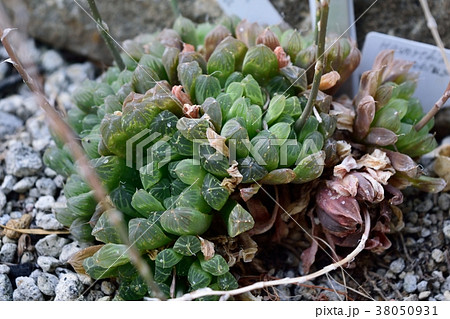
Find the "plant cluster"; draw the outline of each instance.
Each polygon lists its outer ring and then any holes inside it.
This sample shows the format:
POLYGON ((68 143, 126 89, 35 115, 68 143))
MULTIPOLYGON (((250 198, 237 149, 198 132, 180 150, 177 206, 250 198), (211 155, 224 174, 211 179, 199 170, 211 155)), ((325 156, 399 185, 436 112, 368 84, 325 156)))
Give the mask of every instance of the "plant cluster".
MULTIPOLYGON (((393 52, 384 52, 376 61, 373 70, 365 73, 361 81, 360 91, 354 100, 332 97, 359 64, 360 54, 354 43, 346 39, 327 37, 324 64, 317 97, 311 93, 317 50, 313 35, 275 26, 265 27, 232 17, 225 17, 215 25, 206 23, 196 25, 185 17, 179 17, 171 29, 125 41, 123 59, 127 68, 110 67, 97 81, 87 81, 74 92, 75 107, 68 111, 67 121, 80 136, 82 145, 109 195, 105 201, 98 203, 93 192, 81 176, 66 147, 55 137, 56 146, 48 149, 44 157, 45 163, 68 178, 64 190, 68 205, 56 208, 56 217, 79 241, 96 241, 104 243, 78 254, 79 270, 97 279, 116 277, 120 283, 118 299, 133 300, 154 294, 131 264, 127 248, 112 220, 117 209, 123 213, 130 240, 150 265, 154 280, 166 297, 175 297, 206 286, 219 291, 238 288, 238 280, 229 270, 234 264, 252 261, 259 248, 255 236, 280 239, 288 237, 290 219, 299 220, 316 236, 322 237, 334 247, 355 247, 363 229, 361 210, 369 210, 373 226, 367 248, 379 253, 390 245, 385 233, 391 231, 394 216, 401 227, 401 213, 396 206, 402 201, 401 188, 412 185, 431 191, 440 191, 442 181, 424 176, 413 159, 432 150, 437 145, 431 133, 432 122, 417 132, 413 126, 424 116, 419 102, 411 97, 416 81, 409 72, 409 63, 393 60, 393 52), (287 206, 288 216, 272 200, 272 196, 287 206), (309 99, 313 99, 312 113, 305 107, 309 99)), ((317 241, 301 254, 305 271, 311 266, 318 248, 317 241)))

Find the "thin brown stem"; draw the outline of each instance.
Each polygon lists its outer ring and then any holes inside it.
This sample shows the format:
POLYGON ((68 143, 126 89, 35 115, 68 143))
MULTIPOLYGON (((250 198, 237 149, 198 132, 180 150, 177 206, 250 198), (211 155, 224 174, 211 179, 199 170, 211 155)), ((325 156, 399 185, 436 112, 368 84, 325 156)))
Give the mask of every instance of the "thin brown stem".
POLYGON ((447 71, 450 75, 450 63, 448 59, 446 54, 444 45, 438 31, 438 29, 436 21, 430 11, 427 0, 419 0, 421 4, 427 23, 427 27, 429 28, 436 43, 436 44, 440 50, 443 59, 446 66, 447 71))
POLYGON ((416 131, 420 131, 430 120, 434 118, 434 117, 438 112, 444 105, 450 97, 450 81, 444 93, 434 105, 432 109, 417 123, 414 127, 416 131))
POLYGON ((99 11, 94 0, 87 0, 88 3, 93 16, 97 24, 97 28, 105 42, 113 57, 116 63, 121 70, 124 70, 126 67, 114 42, 110 34, 109 33, 109 29, 106 23, 104 23, 102 19, 99 11))
POLYGON ((295 129, 297 132, 301 130, 311 113, 318 93, 320 82, 322 76, 324 65, 325 55, 324 57, 326 32, 327 26, 329 6, 329 0, 321 0, 320 19, 318 23, 318 38, 316 43, 317 47, 315 70, 311 91, 306 105, 304 110, 300 117, 295 124, 295 129))

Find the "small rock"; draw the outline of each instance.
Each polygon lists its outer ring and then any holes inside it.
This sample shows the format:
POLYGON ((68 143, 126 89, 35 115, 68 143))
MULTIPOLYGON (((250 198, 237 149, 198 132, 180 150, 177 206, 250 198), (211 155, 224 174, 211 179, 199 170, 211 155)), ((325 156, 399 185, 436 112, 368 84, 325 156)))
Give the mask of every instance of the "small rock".
POLYGON ((4 206, 5 207, 7 201, 6 196, 0 189, 0 215, 3 211, 4 206))
POLYGON ((104 295, 102 291, 95 290, 91 290, 85 300, 88 301, 97 301, 102 298, 104 297, 104 295))
POLYGON ((415 208, 417 212, 421 212, 424 213, 430 211, 433 207, 434 206, 432 200, 428 198, 423 201, 420 202, 415 208))
POLYGON ((39 289, 44 295, 51 296, 55 296, 55 290, 57 285, 59 281, 58 277, 54 275, 46 273, 41 274, 37 279, 37 285, 39 289))
POLYGON ((5 113, 16 114, 17 116, 17 113, 16 113, 18 109, 22 108, 23 98, 23 97, 17 94, 14 94, 7 97, 0 99, 0 111, 5 113))
POLYGON ((92 63, 86 62, 84 63, 80 63, 69 65, 66 69, 66 73, 70 81, 77 84, 82 82, 87 79, 91 79, 93 78, 95 69, 92 63))
POLYGON ((20 261, 21 264, 30 263, 35 262, 35 256, 32 252, 28 251, 25 251, 22 255, 20 261))
POLYGON ((19 128, 23 126, 23 121, 19 118, 14 115, 0 111, 0 140, 6 138, 6 136, 14 134, 19 128))
POLYGON ((401 273, 404 269, 405 267, 405 263, 404 259, 400 258, 397 259, 390 263, 389 269, 394 273, 397 274, 401 273))
POLYGON ((423 300, 427 298, 431 295, 431 292, 429 291, 422 291, 421 293, 420 291, 418 298, 419 300, 423 300))
POLYGON ((57 236, 56 234, 52 234, 45 237, 41 239, 36 243, 35 247, 37 252, 39 256, 49 256, 57 258, 59 257, 62 251, 64 246, 69 242, 69 240, 65 238, 57 236))
POLYGON ((45 211, 50 211, 52 207, 55 202, 55 200, 53 196, 50 196, 46 195, 48 196, 43 196, 39 198, 35 205, 35 206, 38 210, 45 211))
POLYGON ((13 290, 11 282, 8 277, 8 276, 4 274, 0 274, 0 301, 12 301, 13 299, 13 290))
POLYGON ((103 281, 101 284, 101 291, 106 295, 112 295, 114 293, 115 289, 114 285, 111 282, 107 281, 103 281))
POLYGON ((12 211, 10 214, 11 219, 20 219, 23 215, 24 214, 20 211, 12 211))
POLYGON ((1 189, 4 194, 9 194, 13 189, 13 187, 17 181, 17 180, 14 176, 10 175, 6 175, 1 186, 1 189))
POLYGON ((63 188, 64 186, 64 182, 65 178, 61 175, 57 175, 53 180, 55 184, 58 188, 63 188))
MULTIPOLYGON (((34 198, 32 199, 36 199, 40 197, 41 195, 37 188, 33 188, 29 191, 28 196, 34 198)), ((33 203, 33 207, 34 209, 34 205, 33 203)))
POLYGON ((111 297, 109 296, 105 296, 96 300, 99 301, 110 301, 111 299, 111 297))
POLYGON ((17 244, 13 243, 6 243, 1 247, 0 254, 0 262, 9 263, 13 263, 16 255, 17 248, 17 244))
POLYGON ((41 63, 43 68, 47 73, 51 73, 62 66, 64 64, 64 60, 58 52, 54 50, 49 50, 47 51, 41 55, 41 63))
POLYGON ((59 260, 53 257, 47 256, 39 256, 37 260, 37 263, 40 268, 45 272, 51 272, 57 268, 60 264, 59 260))
POLYGON ((83 291, 83 285, 79 280, 76 274, 72 273, 68 273, 61 276, 60 280, 55 289, 56 294, 55 301, 67 301, 74 300, 78 299, 81 295, 83 291))
POLYGON ((444 294, 443 294, 446 301, 450 301, 450 291, 445 291, 444 294))
POLYGON ((443 232, 445 237, 449 240, 450 240, 450 224, 449 222, 446 226, 444 223, 443 232))
POLYGON ((419 282, 417 286, 418 291, 421 292, 425 291, 427 289, 428 283, 428 282, 424 280, 420 282, 419 282))
POLYGON ((82 249, 83 249, 89 246, 88 244, 80 243, 77 241, 72 242, 72 243, 65 245, 62 249, 59 259, 62 263, 67 263, 70 258, 76 253, 82 249))
POLYGON ((417 280, 415 275, 411 273, 408 273, 405 277, 404 279, 403 288, 406 292, 410 293, 414 292, 417 288, 417 280))
POLYGON ((442 283, 446 280, 445 279, 443 275, 442 271, 434 270, 431 274, 433 278, 437 279, 440 283, 442 283))
POLYGON ((13 301, 40 301, 44 300, 44 297, 32 278, 26 277, 16 277, 16 283, 17 289, 13 293, 13 301))
POLYGON ((83 274, 79 274, 77 273, 78 278, 83 285, 89 286, 93 284, 93 280, 90 276, 83 274))
POLYGON ((27 130, 31 135, 33 148, 37 151, 41 151, 49 144, 51 140, 51 136, 49 132, 47 124, 44 117, 32 117, 26 121, 26 126, 27 130))
POLYGON ((447 211, 450 207, 450 194, 448 193, 441 193, 439 196, 438 200, 438 204, 441 209, 445 211, 447 211))
POLYGON ((44 173, 47 177, 52 178, 56 177, 57 175, 57 173, 55 171, 48 167, 46 167, 44 171, 44 173))
POLYGON ((0 265, 0 274, 7 274, 5 275, 9 274, 10 270, 10 269, 7 265, 1 264, 0 265))
POLYGON ((25 177, 23 178, 13 186, 13 191, 17 192, 18 193, 24 193, 34 186, 34 182, 35 183, 37 178, 35 177, 25 177))
POLYGON ((36 187, 39 191, 41 195, 48 195, 53 197, 55 195, 56 189, 57 188, 56 185, 52 179, 48 178, 42 178, 36 181, 36 187))
POLYGON ((418 300, 418 296, 416 294, 412 294, 408 296, 403 299, 405 301, 416 301, 418 300))
POLYGON ((424 238, 425 238, 431 235, 431 231, 427 228, 422 228, 421 232, 421 236, 424 238))
POLYGON ((6 166, 6 173, 13 175, 17 177, 23 177, 33 175, 37 173, 41 169, 43 165, 40 155, 31 148, 21 143, 16 143, 9 150, 6 154, 5 160, 6 166))
POLYGON ((29 276, 31 278, 35 281, 36 285, 37 283, 37 281, 38 277, 42 275, 44 273, 39 269, 37 269, 33 271, 29 276))
POLYGON ((62 276, 67 274, 71 274, 74 273, 66 268, 61 267, 57 267, 55 270, 55 274, 59 277, 57 278, 62 278, 62 276))
POLYGON ((48 230, 59 230, 64 228, 64 226, 56 220, 55 216, 51 213, 46 213, 40 212, 36 214, 36 218, 35 221, 37 226, 43 229, 48 230))
POLYGON ((440 263, 444 261, 444 253, 439 249, 434 249, 431 254, 432 258, 438 263, 440 263))

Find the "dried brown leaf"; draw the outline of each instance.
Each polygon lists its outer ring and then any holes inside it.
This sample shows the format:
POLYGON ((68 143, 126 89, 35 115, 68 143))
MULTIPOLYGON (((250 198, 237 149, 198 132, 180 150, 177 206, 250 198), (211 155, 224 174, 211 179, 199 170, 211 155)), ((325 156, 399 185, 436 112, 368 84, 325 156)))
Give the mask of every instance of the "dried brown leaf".
POLYGON ((83 265, 83 261, 87 258, 93 256, 98 250, 104 246, 105 245, 94 245, 96 246, 91 246, 83 249, 75 253, 68 261, 68 262, 74 269, 77 273, 86 275, 85 269, 84 269, 83 265))

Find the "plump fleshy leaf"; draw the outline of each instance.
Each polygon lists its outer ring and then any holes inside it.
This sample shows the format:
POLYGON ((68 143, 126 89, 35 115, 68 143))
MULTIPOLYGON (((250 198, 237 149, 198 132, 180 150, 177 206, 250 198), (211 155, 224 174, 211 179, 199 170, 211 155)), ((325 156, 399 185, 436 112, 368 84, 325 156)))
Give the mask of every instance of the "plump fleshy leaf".
POLYGON ((205 232, 209 227, 211 223, 212 219, 212 215, 205 214, 190 208, 184 208, 180 207, 178 208, 170 209, 164 212, 161 216, 160 221, 162 226, 164 230, 171 234, 178 235, 199 235, 205 232))
POLYGON ((155 261, 157 267, 166 268, 171 268, 174 266, 182 259, 183 255, 178 253, 173 249, 171 248, 167 248, 158 253, 158 254, 155 261))
POLYGON ((211 259, 206 260, 204 257, 201 256, 199 257, 201 268, 214 276, 218 276, 223 275, 229 271, 229 267, 227 263, 224 258, 220 255, 219 254, 215 254, 211 259))
POLYGON ((157 222, 142 218, 136 218, 129 221, 129 240, 134 243, 138 250, 142 251, 147 250, 155 249, 165 245, 172 241, 163 231, 160 226, 157 222))
POLYGON ((219 180, 211 174, 206 174, 203 182, 202 189, 202 195, 205 200, 208 204, 210 206, 214 209, 218 211, 224 206, 229 197, 229 193, 227 189, 222 186, 219 180))

